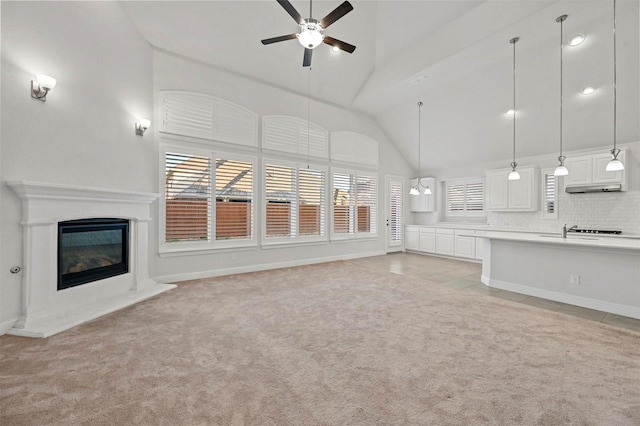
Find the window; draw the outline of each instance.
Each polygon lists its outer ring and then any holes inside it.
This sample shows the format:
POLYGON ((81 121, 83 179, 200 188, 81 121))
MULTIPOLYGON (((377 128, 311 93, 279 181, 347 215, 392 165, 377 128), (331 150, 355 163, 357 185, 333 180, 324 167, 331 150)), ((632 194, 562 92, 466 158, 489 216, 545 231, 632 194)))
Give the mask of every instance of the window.
POLYGON ((168 251, 175 249, 199 249, 254 245, 253 180, 254 160, 249 159, 233 158, 238 156, 168 149, 164 156, 165 166, 163 208, 164 228, 163 248, 168 251))
POLYGON ((542 187, 543 208, 542 215, 543 219, 558 219, 558 206, 557 183, 557 178, 553 175, 554 169, 547 169, 542 171, 542 180, 543 178, 542 187))
POLYGON ((325 218, 326 171, 319 167, 278 164, 274 161, 266 160, 265 167, 265 239, 271 242, 286 242, 320 240, 326 239, 325 218))
POLYGON ((484 179, 480 178, 471 178, 467 179, 462 179, 447 181, 445 183, 445 193, 446 217, 481 217, 485 216, 484 203, 484 179))
POLYGON ((332 177, 333 221, 333 237, 344 238, 369 236, 375 236, 377 232, 377 180, 376 176, 363 173, 359 174, 344 172, 334 172, 332 177))

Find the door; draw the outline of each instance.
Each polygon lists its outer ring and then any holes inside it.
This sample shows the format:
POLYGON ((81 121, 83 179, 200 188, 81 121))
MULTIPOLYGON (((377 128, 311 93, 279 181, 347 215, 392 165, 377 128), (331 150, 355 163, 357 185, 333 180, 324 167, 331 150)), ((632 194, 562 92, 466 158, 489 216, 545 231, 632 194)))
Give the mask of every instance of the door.
POLYGON ((402 177, 386 176, 385 217, 385 249, 387 253, 392 252, 402 251, 403 247, 403 209, 404 187, 402 177))

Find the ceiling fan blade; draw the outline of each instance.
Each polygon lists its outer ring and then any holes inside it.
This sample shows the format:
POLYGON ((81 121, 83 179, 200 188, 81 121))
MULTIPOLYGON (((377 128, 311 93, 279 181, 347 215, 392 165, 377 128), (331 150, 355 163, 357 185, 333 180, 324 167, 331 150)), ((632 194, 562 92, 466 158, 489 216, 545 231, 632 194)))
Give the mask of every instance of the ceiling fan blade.
POLYGON ((353 10, 353 6, 347 1, 345 1, 331 12, 327 15, 320 21, 320 25, 325 29, 333 23, 348 13, 353 10))
POLYGON ((270 44, 287 40, 296 39, 296 34, 288 34, 290 35, 285 35, 271 38, 262 40, 261 41, 263 45, 267 45, 270 44))
POLYGON ((303 67, 307 67, 311 66, 311 62, 313 49, 311 49, 305 48, 304 56, 303 61, 303 67))
POLYGON ((356 49, 356 46, 350 44, 337 39, 333 38, 329 36, 325 36, 323 42, 331 46, 334 46, 346 52, 351 53, 356 49))
POLYGON ((298 24, 301 24, 305 21, 302 17, 291 3, 287 0, 277 0, 278 2, 287 12, 298 24))

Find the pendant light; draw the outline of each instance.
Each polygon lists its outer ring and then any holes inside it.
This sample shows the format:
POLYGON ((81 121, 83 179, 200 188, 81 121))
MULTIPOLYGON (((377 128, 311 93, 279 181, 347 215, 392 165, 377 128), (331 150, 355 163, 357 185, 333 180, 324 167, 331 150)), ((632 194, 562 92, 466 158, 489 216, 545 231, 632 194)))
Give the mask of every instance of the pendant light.
POLYGON ((614 119, 613 128, 613 148, 611 151, 612 158, 606 166, 606 171, 619 171, 624 170, 624 164, 617 158, 621 150, 616 148, 616 144, 617 98, 617 85, 616 76, 617 72, 616 65, 616 1, 614 0, 613 3, 613 43, 614 65, 613 85, 614 95, 614 102, 613 115, 614 119))
POLYGON ((560 42, 561 40, 560 49, 560 154, 558 158, 559 162, 558 167, 554 171, 554 176, 564 176, 568 175, 568 169, 564 166, 565 156, 563 156, 562 144, 563 140, 563 70, 563 50, 564 46, 563 39, 563 23, 566 19, 568 15, 562 15, 556 19, 556 22, 560 23, 560 42))
MULTIPOLYGON (((424 186, 421 182, 422 178, 418 177, 416 183, 410 190, 410 195, 420 195, 422 190, 422 194, 427 195, 433 194, 429 186, 424 186)), ((417 103, 418 107, 418 162, 419 162, 418 166, 419 171, 421 167, 421 114, 421 109, 424 103, 420 101, 417 103)))
POLYGON ((513 44, 513 112, 514 110, 513 119, 513 161, 511 164, 512 170, 508 176, 508 180, 520 180, 520 173, 516 170, 517 164, 515 160, 515 154, 516 132, 516 117, 517 113, 516 104, 516 61, 515 42, 516 44, 519 40, 518 36, 510 40, 510 43, 513 44))

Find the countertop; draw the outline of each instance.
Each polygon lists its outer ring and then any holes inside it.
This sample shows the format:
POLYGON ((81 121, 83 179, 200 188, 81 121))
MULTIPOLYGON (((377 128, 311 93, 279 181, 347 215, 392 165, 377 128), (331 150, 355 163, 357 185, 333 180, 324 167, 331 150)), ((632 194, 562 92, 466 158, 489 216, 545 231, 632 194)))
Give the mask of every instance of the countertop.
MULTIPOLYGON (((554 235, 561 236, 561 228, 555 232, 546 230, 516 229, 493 228, 486 224, 452 223, 445 223, 441 222, 436 224, 425 224, 421 225, 409 224, 404 226, 409 227, 447 228, 446 229, 477 231, 475 235, 479 237, 482 232, 493 232, 508 233, 539 236, 542 235, 554 235)), ((640 240, 640 235, 627 233, 623 234, 599 234, 577 233, 569 232, 567 237, 581 237, 593 239, 593 238, 600 239, 625 239, 640 240)))
POLYGON ((567 238, 562 238, 559 233, 555 234, 514 232, 494 231, 475 231, 468 236, 492 239, 511 241, 515 241, 568 246, 575 246, 610 249, 627 249, 640 251, 640 239, 635 238, 603 237, 594 235, 572 234, 568 234, 567 238))

